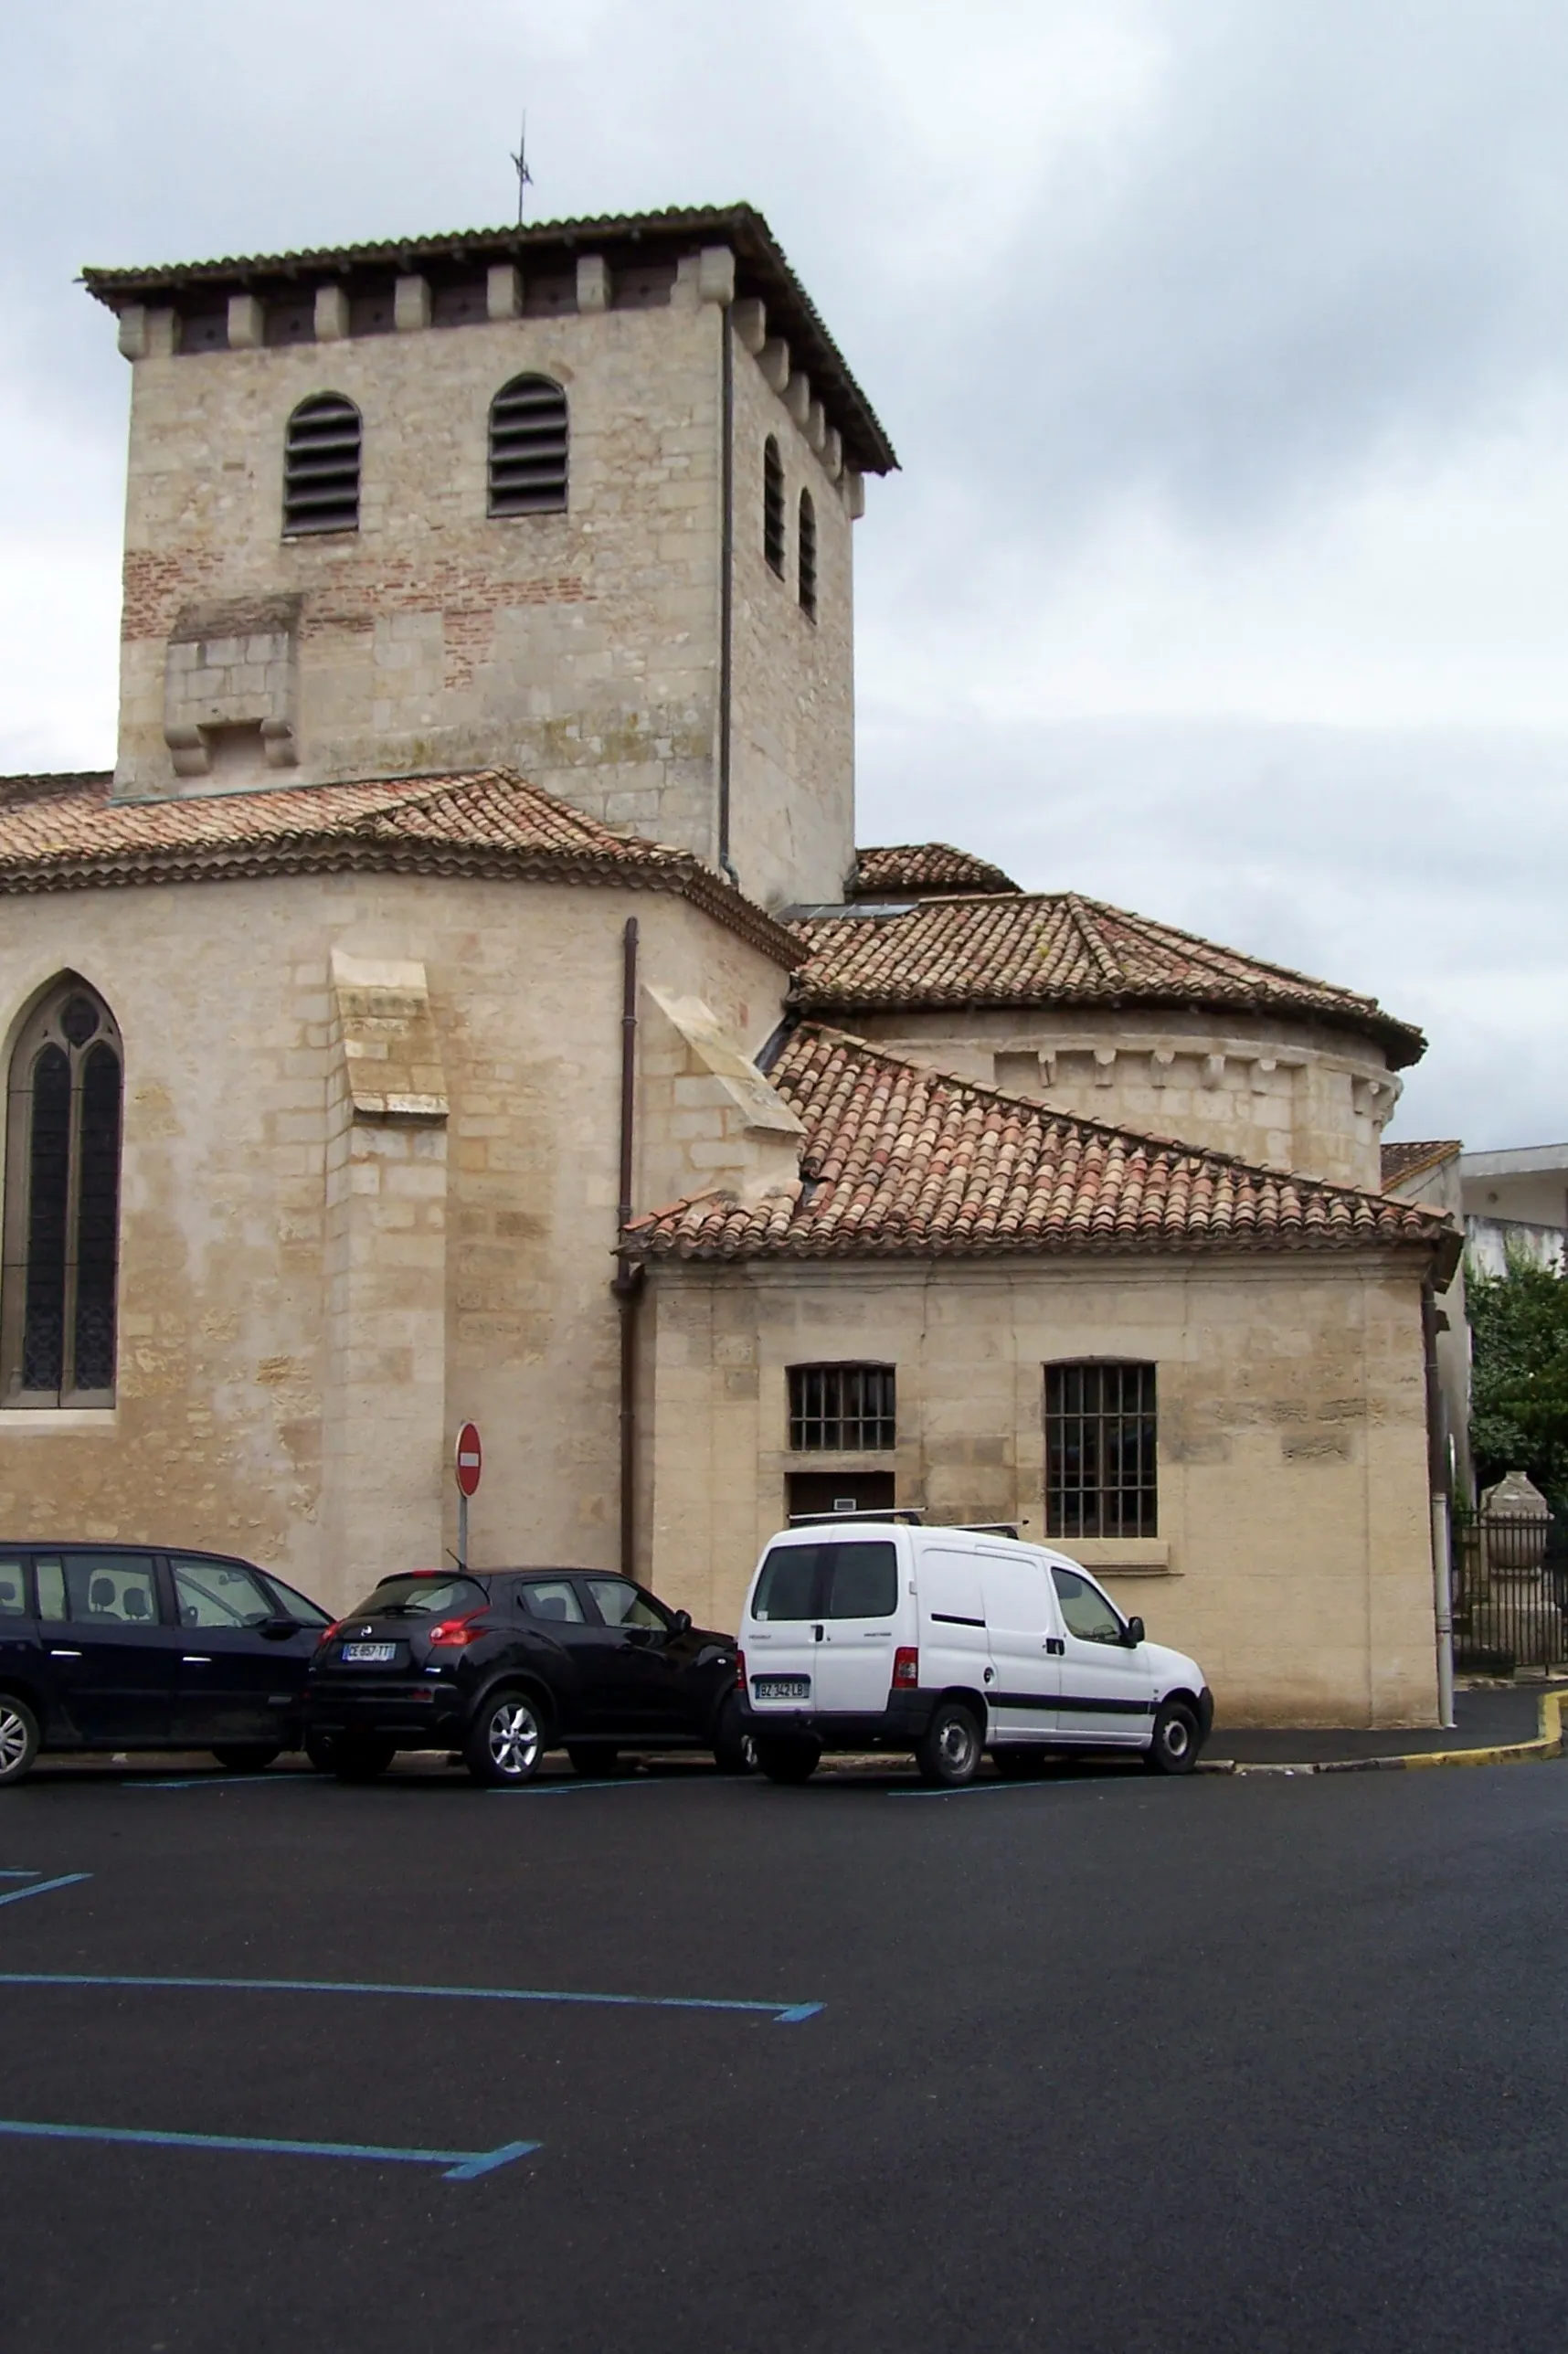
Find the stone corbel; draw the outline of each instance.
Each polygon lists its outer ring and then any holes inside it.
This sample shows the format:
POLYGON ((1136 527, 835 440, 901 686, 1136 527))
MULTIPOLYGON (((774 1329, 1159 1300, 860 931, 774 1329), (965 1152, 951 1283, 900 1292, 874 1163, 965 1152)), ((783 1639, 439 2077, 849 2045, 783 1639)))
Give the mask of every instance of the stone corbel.
POLYGON ((761 352, 767 341, 766 305, 760 299, 746 298, 731 305, 732 321, 737 339, 747 352, 755 355, 761 352))
POLYGON ((862 519, 865 511, 865 500, 863 476, 859 471, 852 467, 845 467, 843 478, 843 485, 846 506, 852 521, 862 519))
POLYGON ((1217 1089, 1223 1086, 1225 1075, 1226 1056, 1221 1053, 1212 1053, 1202 1057, 1202 1086, 1207 1089, 1217 1089))
POLYGON ((1277 1058, 1270 1056, 1258 1056, 1253 1063, 1251 1073, 1251 1088, 1255 1093, 1266 1093, 1270 1091, 1269 1084, 1278 1069, 1277 1058))
POLYGON ((792 371, 782 394, 783 405, 796 425, 804 429, 811 403, 810 376, 805 372, 792 371))
POLYGON ((1109 1087, 1113 1083, 1118 1050, 1113 1046, 1102 1046, 1093 1049, 1096 1087, 1109 1087))
POLYGON ((610 307, 611 285, 609 266, 602 255, 586 254, 578 257, 577 264, 577 307, 579 313, 604 313, 610 307))
POLYGON ((230 295, 228 303, 228 343, 230 350, 260 348, 264 342, 264 313, 260 301, 252 294, 241 292, 230 295))
POLYGON ((351 323, 348 294, 344 287, 336 283, 326 283, 316 287, 314 297, 314 329, 316 340, 321 343, 345 339, 349 335, 351 323))
POLYGON ((120 353, 127 360, 134 362, 146 356, 148 345, 147 331, 148 312, 145 305, 139 303, 126 304, 119 314, 117 341, 120 353))
POLYGON ((842 436, 836 429, 828 427, 821 453, 824 469, 831 479, 837 481, 842 473, 842 436))
POLYGON ((398 275, 395 282, 394 303, 394 325, 397 332, 412 332, 429 327, 431 322, 431 294, 429 281, 418 273, 398 275))
POLYGON ((775 393, 782 396, 790 378, 790 363, 789 347, 785 339, 774 337, 766 341, 757 355, 758 366, 765 380, 775 393))
POLYGON ((1150 1081, 1151 1087, 1163 1089, 1169 1083, 1175 1061, 1175 1052, 1166 1049, 1157 1049, 1150 1055, 1150 1081))
POLYGON ((487 272, 487 316, 493 322, 510 321, 522 315, 524 291, 522 276, 515 265, 508 262, 491 265, 487 272))
POLYGON ((699 302, 727 305, 733 302, 736 289, 736 260, 734 251, 726 246, 703 249, 698 260, 697 290, 699 302))
POLYGON ((266 766, 274 769, 291 769, 299 765, 299 750, 291 723, 284 718, 270 717, 260 721, 260 730, 266 766))

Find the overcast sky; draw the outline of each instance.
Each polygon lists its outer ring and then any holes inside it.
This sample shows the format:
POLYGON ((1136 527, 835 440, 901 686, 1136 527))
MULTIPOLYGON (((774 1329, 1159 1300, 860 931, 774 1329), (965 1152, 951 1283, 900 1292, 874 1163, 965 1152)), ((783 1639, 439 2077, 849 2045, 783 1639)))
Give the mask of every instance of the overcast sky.
POLYGON ((1568 9, 1543 0, 271 0, 263 15, 176 0, 61 0, 0 27, 5 330, 0 345, 0 769, 106 765, 111 759, 126 377, 108 316, 70 282, 82 262, 154 262, 486 225, 510 217, 517 111, 527 101, 535 217, 749 198, 768 215, 892 435, 905 472, 872 485, 858 543, 861 841, 955 838, 1039 887, 1075 887, 1374 992, 1431 1036, 1392 1131, 1499 1146, 1568 1137, 1563 1034, 1568 758, 1568 9))

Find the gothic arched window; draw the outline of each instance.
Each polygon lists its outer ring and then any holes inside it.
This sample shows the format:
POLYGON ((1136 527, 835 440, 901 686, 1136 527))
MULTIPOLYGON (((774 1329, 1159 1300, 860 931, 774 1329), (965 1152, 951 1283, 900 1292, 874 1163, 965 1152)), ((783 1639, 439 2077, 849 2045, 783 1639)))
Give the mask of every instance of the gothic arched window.
POLYGON ((543 376, 528 375, 513 379, 497 393, 491 405, 489 435, 488 513, 493 516, 566 511, 567 505, 568 421, 567 395, 559 384, 543 376))
POLYGON ((363 421, 355 405, 341 394, 323 393, 305 398, 291 413, 286 429, 283 519, 284 536, 358 530, 363 421))
POLYGON ((26 1407, 111 1404, 114 1391, 122 1059, 118 1028, 105 1002, 87 984, 69 977, 50 991, 27 1020, 12 1055, 7 1099, 4 1267, 0 1288, 0 1405, 26 1407))

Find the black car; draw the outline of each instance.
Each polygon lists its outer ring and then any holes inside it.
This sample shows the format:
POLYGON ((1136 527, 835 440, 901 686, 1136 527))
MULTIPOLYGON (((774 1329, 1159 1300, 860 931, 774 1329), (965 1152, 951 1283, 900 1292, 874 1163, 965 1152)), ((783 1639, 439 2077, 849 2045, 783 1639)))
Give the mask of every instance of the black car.
POLYGON ((577 1770, 591 1776, 615 1772, 624 1752, 708 1748, 726 1771, 745 1771, 748 1754, 736 1689, 736 1652, 732 1637, 694 1628, 689 1618, 620 1575, 571 1568, 397 1574, 383 1580, 363 1605, 332 1628, 311 1667, 306 1706, 307 1748, 313 1760, 346 1779, 371 1778, 401 1749, 459 1751, 476 1781, 506 1787, 529 1780, 546 1751, 561 1744, 577 1770))
POLYGON ((270 1574, 241 1559, 210 1553, 121 1545, 0 1544, 0 1786, 21 1779, 39 1752, 208 1749, 231 1770, 259 1770, 302 1741, 302 1695, 310 1663, 330 1614, 270 1574))

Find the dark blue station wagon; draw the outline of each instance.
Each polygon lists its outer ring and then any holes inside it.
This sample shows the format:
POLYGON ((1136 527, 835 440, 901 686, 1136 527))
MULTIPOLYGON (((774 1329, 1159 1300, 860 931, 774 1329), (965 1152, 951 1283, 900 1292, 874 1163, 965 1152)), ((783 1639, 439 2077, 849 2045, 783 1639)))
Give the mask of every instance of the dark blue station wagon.
POLYGON ((203 1553, 116 1545, 0 1543, 0 1786, 21 1779, 39 1752, 207 1749, 231 1770, 258 1770, 302 1741, 302 1703, 306 1673, 329 1614, 271 1575, 240 1559, 203 1553))

